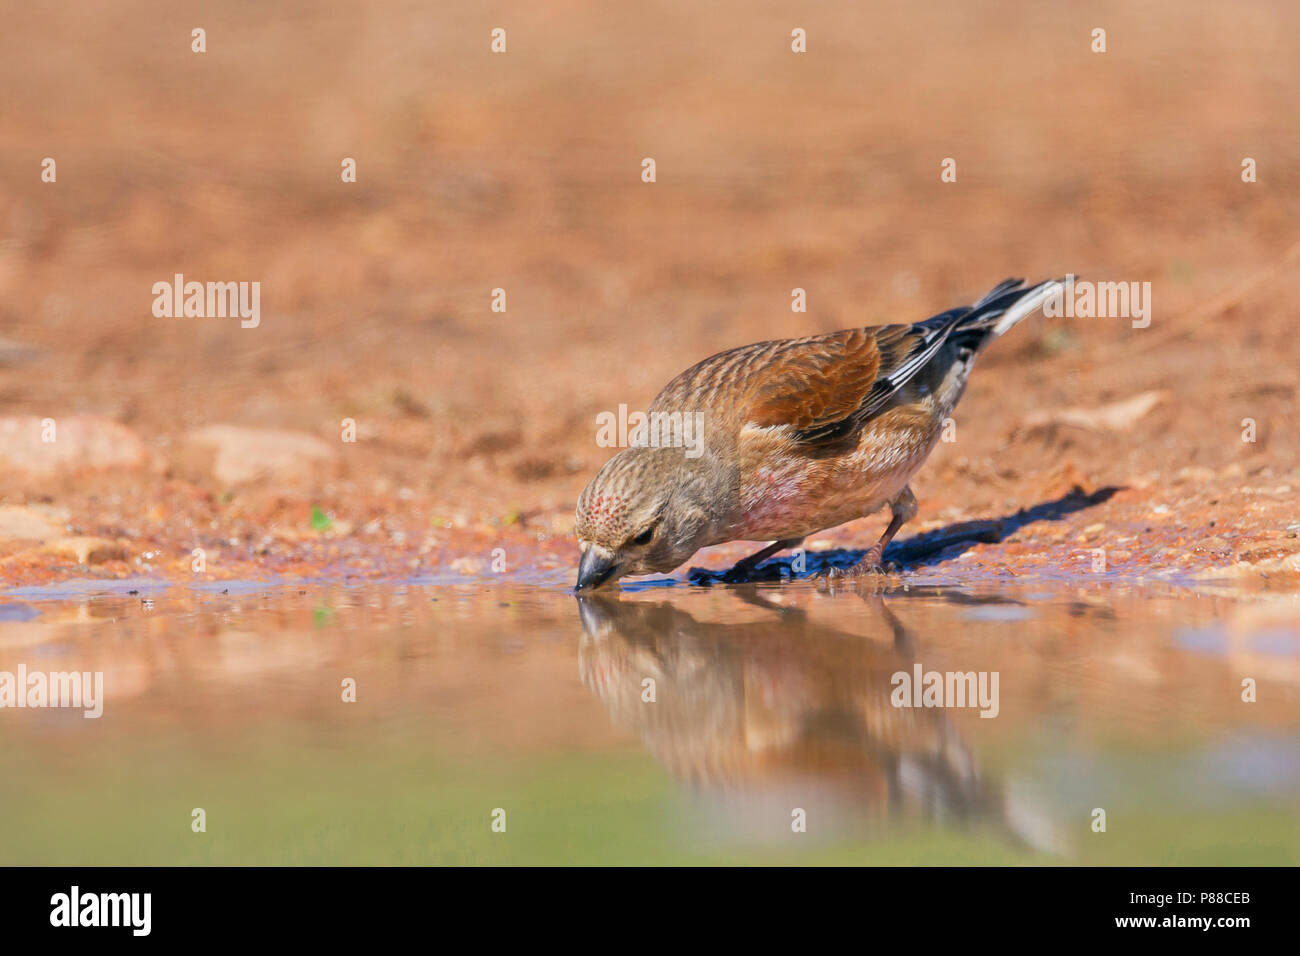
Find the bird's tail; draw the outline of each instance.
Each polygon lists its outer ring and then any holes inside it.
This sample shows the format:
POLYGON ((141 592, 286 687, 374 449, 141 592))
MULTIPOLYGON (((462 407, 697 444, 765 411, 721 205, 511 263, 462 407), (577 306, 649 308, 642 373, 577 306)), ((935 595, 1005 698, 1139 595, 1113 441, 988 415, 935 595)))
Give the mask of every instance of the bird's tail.
POLYGON ((1023 279, 1008 279, 998 285, 978 301, 957 323, 953 331, 954 337, 974 340, 970 344, 979 345, 1000 336, 1023 319, 1037 312, 1046 302, 1063 289, 1063 280, 1048 280, 1026 288, 1023 279))

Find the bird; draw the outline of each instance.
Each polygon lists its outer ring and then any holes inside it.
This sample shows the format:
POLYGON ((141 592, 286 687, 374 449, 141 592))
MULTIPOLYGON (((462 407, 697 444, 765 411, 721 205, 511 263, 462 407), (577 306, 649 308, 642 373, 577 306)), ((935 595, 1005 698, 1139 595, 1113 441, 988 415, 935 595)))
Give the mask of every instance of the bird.
POLYGON ((818 532, 890 507, 891 518, 883 534, 854 567, 834 573, 854 576, 880 572, 885 547, 919 509, 909 482, 925 462, 964 391, 977 357, 989 344, 1063 291, 1063 280, 1051 279, 1027 287, 1022 279, 1005 279, 972 305, 955 308, 916 323, 872 326, 741 346, 708 357, 675 377, 656 397, 629 443, 598 471, 578 497, 574 522, 580 553, 575 591, 607 586, 625 576, 671 572, 702 548, 731 541, 770 542, 726 572, 724 582, 743 582, 762 561, 818 532))

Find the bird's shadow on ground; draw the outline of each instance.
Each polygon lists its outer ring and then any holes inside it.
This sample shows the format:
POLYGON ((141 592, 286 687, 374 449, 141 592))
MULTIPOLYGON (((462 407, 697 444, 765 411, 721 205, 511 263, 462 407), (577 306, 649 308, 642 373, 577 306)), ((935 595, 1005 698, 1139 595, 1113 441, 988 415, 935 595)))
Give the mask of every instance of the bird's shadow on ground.
MULTIPOLYGON (((902 570, 912 570, 952 560, 977 543, 999 543, 1026 525, 1041 521, 1056 521, 1076 512, 1105 502, 1121 489, 1111 485, 1087 495, 1077 486, 1065 495, 1004 517, 956 523, 891 543, 884 553, 883 563, 897 565, 902 570)), ((796 571, 793 566, 798 557, 775 557, 760 565, 749 574, 747 582, 777 581, 813 577, 836 568, 849 569, 865 555, 865 550, 832 549, 818 552, 804 552, 802 556, 803 567, 796 571)), ((727 569, 718 570, 691 568, 688 577, 691 584, 707 586, 722 583, 727 569)))

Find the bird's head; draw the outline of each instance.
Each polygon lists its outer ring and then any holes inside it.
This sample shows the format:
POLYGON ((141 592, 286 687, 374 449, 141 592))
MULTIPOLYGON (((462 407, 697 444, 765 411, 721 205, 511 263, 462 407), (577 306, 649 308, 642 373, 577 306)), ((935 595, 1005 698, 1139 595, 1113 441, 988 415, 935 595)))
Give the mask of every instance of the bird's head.
POLYGON ((582 550, 576 589, 580 591, 610 583, 625 575, 669 572, 688 560, 699 548, 709 544, 711 483, 709 470, 698 461, 685 457, 680 447, 632 447, 621 452, 608 461, 579 496, 576 511, 576 533, 582 550))

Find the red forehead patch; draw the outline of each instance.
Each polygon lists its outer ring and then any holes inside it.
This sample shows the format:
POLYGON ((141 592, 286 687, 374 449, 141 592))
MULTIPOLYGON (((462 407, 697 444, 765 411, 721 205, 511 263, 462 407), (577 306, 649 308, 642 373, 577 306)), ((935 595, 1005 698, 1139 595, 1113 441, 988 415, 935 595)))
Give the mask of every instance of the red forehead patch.
POLYGON ((616 530, 626 522, 627 505, 624 499, 616 495, 600 493, 593 496, 589 502, 586 511, 586 518, 594 526, 603 530, 616 530))

